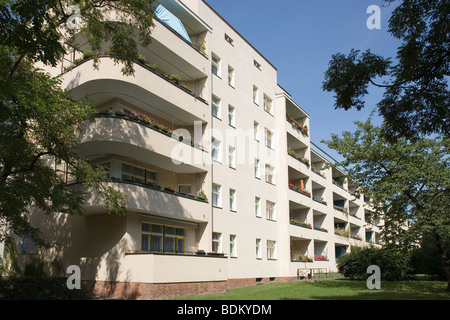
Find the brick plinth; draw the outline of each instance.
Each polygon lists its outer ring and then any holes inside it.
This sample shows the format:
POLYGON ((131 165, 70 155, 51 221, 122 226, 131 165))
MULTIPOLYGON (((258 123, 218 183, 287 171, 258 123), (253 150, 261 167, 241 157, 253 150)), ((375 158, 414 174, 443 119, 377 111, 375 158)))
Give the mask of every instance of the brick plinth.
POLYGON ((182 296, 197 295, 216 293, 223 293, 230 289, 252 286, 276 282, 285 282, 294 281, 296 278, 288 277, 275 277, 273 278, 259 278, 229 279, 225 281, 199 282, 173 283, 132 283, 118 282, 96 281, 95 283, 86 281, 84 285, 93 287, 94 294, 100 298, 109 299, 152 300, 170 298, 182 296))

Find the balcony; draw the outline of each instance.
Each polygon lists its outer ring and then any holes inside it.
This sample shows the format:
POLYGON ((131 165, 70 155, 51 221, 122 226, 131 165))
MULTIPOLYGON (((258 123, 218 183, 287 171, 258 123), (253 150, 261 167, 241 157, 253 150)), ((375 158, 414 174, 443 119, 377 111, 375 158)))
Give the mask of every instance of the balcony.
POLYGON ((117 275, 111 280, 111 262, 105 261, 99 264, 98 258, 83 257, 80 264, 85 280, 110 280, 127 282, 146 283, 168 283, 214 281, 226 281, 228 277, 228 260, 220 256, 207 256, 191 254, 167 254, 129 251, 125 253, 119 264, 113 265, 117 275))
MULTIPOLYGON (((165 190, 157 186, 131 182, 116 178, 103 184, 107 187, 112 187, 125 195, 127 200, 126 207, 127 211, 151 214, 155 214, 164 218, 169 218, 192 222, 201 223, 208 222, 210 207, 207 201, 198 197, 165 190)), ((104 214, 105 210, 105 204, 98 193, 92 190, 86 190, 84 208, 87 215, 104 214)))
POLYGON ((126 77, 121 73, 121 64, 115 64, 112 58, 108 56, 100 56, 98 70, 94 70, 91 60, 84 60, 66 71, 62 76, 63 81, 61 87, 70 90, 74 99, 82 99, 87 96, 95 101, 97 106, 117 98, 122 99, 148 112, 164 115, 171 115, 175 123, 187 125, 193 125, 194 121, 208 122, 210 110, 207 102, 193 93, 151 67, 135 62, 135 75, 126 77))
POLYGON ((97 116, 95 122, 87 125, 86 129, 80 136, 80 145, 76 148, 80 155, 93 159, 108 155, 114 154, 135 159, 137 161, 149 163, 176 173, 200 173, 208 171, 203 159, 209 156, 199 144, 179 140, 167 131, 167 128, 153 127, 149 124, 141 123, 137 120, 129 119, 114 115, 97 116))

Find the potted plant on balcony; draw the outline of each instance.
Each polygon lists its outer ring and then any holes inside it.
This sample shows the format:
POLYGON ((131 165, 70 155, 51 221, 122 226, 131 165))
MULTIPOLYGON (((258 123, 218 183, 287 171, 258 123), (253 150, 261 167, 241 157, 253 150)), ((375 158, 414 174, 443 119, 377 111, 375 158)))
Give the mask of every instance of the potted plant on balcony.
POLYGON ((197 198, 206 202, 208 201, 207 197, 204 191, 202 190, 201 189, 198 193, 197 198))
POLYGON ((164 186, 164 191, 166 191, 170 193, 176 193, 174 192, 176 191, 171 188, 166 186, 165 188, 164 186))

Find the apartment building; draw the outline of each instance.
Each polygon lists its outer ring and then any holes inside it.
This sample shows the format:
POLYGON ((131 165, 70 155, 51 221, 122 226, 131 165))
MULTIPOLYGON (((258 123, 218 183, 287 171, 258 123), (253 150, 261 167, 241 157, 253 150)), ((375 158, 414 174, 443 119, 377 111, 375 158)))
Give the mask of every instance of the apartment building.
MULTIPOLYGON (((105 295, 144 298, 223 291, 230 288, 274 281, 288 281, 317 272, 336 271, 336 259, 353 247, 377 243, 381 225, 369 224, 370 208, 364 196, 356 197, 357 185, 341 178, 343 169, 326 166, 335 161, 310 140, 310 117, 277 82, 277 69, 203 0, 159 0, 155 5, 156 17, 152 44, 147 48, 141 47, 141 59, 135 63, 135 76, 122 76, 120 65, 115 64, 104 48, 98 70, 93 68, 85 47, 71 53, 51 72, 62 75, 62 86, 71 90, 75 99, 94 98, 98 113, 95 120, 80 136, 79 154, 108 169, 110 178, 105 183, 123 192, 127 198, 127 214, 122 216, 107 215, 99 195, 93 191, 87 191, 84 216, 56 215, 52 218, 35 213, 33 224, 58 246, 45 253, 49 259, 57 259, 63 266, 79 265, 83 280, 96 282, 97 291, 105 295)), ((18 247, 25 260, 28 252, 37 250, 23 238, 18 247)), ((68 178, 75 188, 80 187, 68 178)))

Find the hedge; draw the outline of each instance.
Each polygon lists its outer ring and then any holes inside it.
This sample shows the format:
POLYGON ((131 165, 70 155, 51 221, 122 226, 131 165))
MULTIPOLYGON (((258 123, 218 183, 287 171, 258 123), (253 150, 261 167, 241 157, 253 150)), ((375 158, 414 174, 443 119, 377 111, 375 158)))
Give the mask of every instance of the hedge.
POLYGON ((407 280, 413 278, 413 269, 411 266, 411 260, 410 255, 406 254, 390 249, 381 249, 373 247, 362 248, 354 247, 351 252, 340 257, 337 262, 339 273, 343 274, 345 278, 354 279, 366 279, 370 274, 367 273, 367 268, 371 265, 375 265, 380 268, 382 280, 392 281, 407 280))
POLYGON ((0 279, 0 300, 90 300, 94 298, 92 291, 88 288, 82 286, 79 290, 76 289, 72 290, 68 289, 66 284, 67 278, 61 277, 12 277, 0 279))

